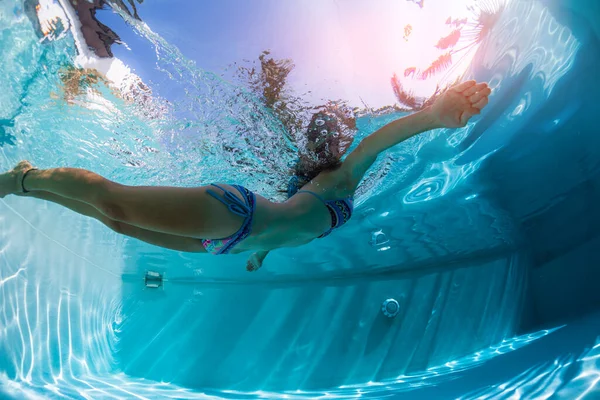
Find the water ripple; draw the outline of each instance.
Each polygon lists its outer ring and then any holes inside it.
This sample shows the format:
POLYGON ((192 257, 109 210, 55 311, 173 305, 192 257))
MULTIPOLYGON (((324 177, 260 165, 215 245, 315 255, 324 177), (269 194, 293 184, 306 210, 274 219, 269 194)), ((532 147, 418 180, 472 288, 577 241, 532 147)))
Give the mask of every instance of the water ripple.
POLYGON ((61 376, 58 381, 51 381, 41 384, 30 381, 12 380, 0 373, 0 387, 6 394, 16 397, 24 397, 30 399, 46 399, 50 390, 59 397, 69 397, 74 396, 89 399, 100 395, 104 398, 125 399, 135 398, 142 399, 164 398, 209 399, 338 399, 360 398, 369 399, 386 397, 391 393, 401 393, 413 390, 418 387, 433 386, 452 379, 455 374, 483 363, 499 354, 514 351, 554 332, 556 328, 504 340, 499 346, 493 346, 473 354, 439 366, 430 368, 421 373, 402 375, 385 381, 346 385, 322 391, 309 391, 299 390, 278 392, 225 390, 219 391, 194 391, 166 382, 155 382, 145 379, 130 377, 120 373, 109 375, 95 375, 81 374, 77 376, 61 376))
POLYGON ((433 175, 422 179, 412 186, 404 197, 403 202, 407 204, 434 200, 449 193, 460 184, 464 184, 468 177, 479 170, 481 163, 491 154, 488 154, 478 160, 462 165, 455 165, 453 159, 437 164, 433 164, 428 174, 433 175))
MULTIPOLYGON (((531 65, 530 79, 539 78, 542 82, 545 95, 549 96, 556 84, 571 68, 575 59, 575 55, 581 45, 569 28, 558 23, 546 7, 536 1, 513 1, 508 3, 506 8, 493 31, 492 39, 485 44, 479 54, 483 66, 491 70, 497 69, 498 62, 503 62, 502 67, 498 69, 507 75, 516 75, 531 65), (505 65, 509 59, 510 63, 505 65)), ((491 81, 502 81, 497 77, 491 81)), ((492 87, 499 86, 495 83, 492 87)))

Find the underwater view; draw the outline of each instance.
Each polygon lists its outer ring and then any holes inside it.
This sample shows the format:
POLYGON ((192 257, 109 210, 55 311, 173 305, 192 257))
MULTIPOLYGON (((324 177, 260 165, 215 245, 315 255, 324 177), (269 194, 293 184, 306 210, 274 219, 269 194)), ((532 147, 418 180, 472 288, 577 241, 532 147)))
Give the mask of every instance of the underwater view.
POLYGON ((0 399, 600 399, 600 138, 599 131, 600 4, 597 0, 252 0, 0 0, 0 209, 0 399))

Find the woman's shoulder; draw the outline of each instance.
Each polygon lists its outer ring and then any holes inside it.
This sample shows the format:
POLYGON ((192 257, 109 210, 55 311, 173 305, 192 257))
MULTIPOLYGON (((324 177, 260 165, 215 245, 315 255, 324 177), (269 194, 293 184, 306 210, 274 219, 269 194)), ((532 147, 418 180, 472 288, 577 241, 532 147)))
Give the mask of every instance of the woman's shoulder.
POLYGON ((354 194, 354 189, 351 187, 349 178, 347 177, 342 168, 337 168, 339 169, 328 171, 324 171, 320 173, 306 185, 302 189, 316 192, 324 195, 328 198, 341 198, 355 195, 354 194))

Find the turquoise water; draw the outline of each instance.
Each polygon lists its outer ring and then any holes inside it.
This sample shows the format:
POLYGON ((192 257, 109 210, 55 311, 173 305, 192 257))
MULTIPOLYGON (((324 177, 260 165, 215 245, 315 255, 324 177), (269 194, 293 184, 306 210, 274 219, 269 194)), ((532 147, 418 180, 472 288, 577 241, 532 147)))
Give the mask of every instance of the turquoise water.
MULTIPOLYGON (((0 285, 0 398, 395 398, 595 398, 598 367, 598 255, 599 146, 596 129, 598 83, 594 76, 600 49, 593 23, 600 15, 595 3, 513 1, 507 5, 493 29, 478 47, 464 76, 489 82, 495 90, 486 112, 463 130, 426 133, 400 145, 380 157, 358 192, 356 213, 350 223, 330 237, 299 248, 274 251, 257 274, 245 272, 246 255, 216 257, 167 251, 118 235, 98 223, 49 203, 9 196, 2 201, 0 285), (167 279, 163 289, 146 289, 142 280, 147 269, 164 273, 167 279), (401 312, 390 320, 379 311, 386 298, 397 298, 401 312)), ((294 158, 294 146, 281 123, 248 88, 216 71, 203 70, 149 27, 132 21, 128 29, 155 54, 154 99, 130 103, 103 87, 70 105, 61 98, 59 71, 77 55, 73 36, 41 44, 19 0, 0 1, 0 105, 2 167, 6 170, 24 158, 43 168, 65 165, 90 169, 122 183, 191 186, 217 181, 236 181, 274 200, 294 158)), ((400 115, 366 112, 357 121, 359 139, 400 115)))

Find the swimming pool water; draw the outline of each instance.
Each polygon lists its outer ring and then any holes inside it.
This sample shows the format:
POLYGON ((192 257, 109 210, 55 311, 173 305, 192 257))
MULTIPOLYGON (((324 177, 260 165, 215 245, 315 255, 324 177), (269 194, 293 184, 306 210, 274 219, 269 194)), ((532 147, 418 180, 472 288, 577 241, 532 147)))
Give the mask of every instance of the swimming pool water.
MULTIPOLYGON (((464 77, 487 81, 495 89, 487 110, 464 129, 426 133, 396 147, 380 157, 358 192, 356 213, 350 223, 330 237, 299 248, 274 251, 257 274, 245 272, 245 255, 219 257, 171 252, 117 235, 97 222, 35 199, 8 197, 2 200, 0 270, 0 398, 395 398, 595 398, 598 378, 598 265, 600 170, 596 115, 600 115, 595 71, 600 54, 597 27, 600 11, 594 2, 508 1, 492 30, 476 48, 464 77), (164 273, 167 280, 161 289, 145 288, 142 276, 149 270, 164 273), (386 298, 399 300, 400 315, 390 320, 379 311, 386 298)), ((69 104, 62 98, 60 73, 77 56, 76 39, 71 34, 52 42, 40 42, 21 0, 0 1, 0 137, 5 171, 24 158, 43 168, 65 165, 90 169, 123 183, 191 186, 216 181, 236 181, 274 199, 294 159, 294 144, 278 119, 249 88, 224 73, 202 68, 148 25, 105 11, 104 18, 120 29, 133 50, 118 55, 148 76, 153 98, 128 103, 102 84, 69 104)), ((401 114, 380 114, 365 106, 357 123, 359 139, 401 114)), ((168 6, 163 2, 139 5, 140 11, 170 13, 186 4, 182 0, 168 6)), ((251 7, 276 8, 271 2, 259 2, 251 7)))

